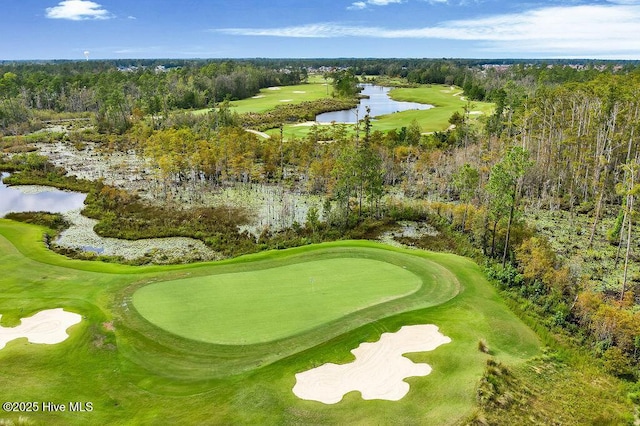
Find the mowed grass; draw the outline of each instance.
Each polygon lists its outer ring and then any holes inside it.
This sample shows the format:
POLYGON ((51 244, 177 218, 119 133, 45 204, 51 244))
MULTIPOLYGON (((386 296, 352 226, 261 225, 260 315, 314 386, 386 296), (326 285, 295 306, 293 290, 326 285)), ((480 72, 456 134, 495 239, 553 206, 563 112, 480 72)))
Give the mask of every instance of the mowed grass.
MULTIPOLYGON (((477 349, 478 339, 485 340, 495 358, 510 365, 520 365, 539 353, 539 339, 505 305, 474 262, 454 255, 393 248, 368 241, 344 241, 255 254, 221 262, 164 267, 136 267, 70 260, 47 251, 42 242, 42 228, 0 219, 0 309, 3 325, 15 324, 17 319, 44 309, 60 307, 83 315, 83 322, 69 329, 70 338, 58 345, 32 345, 24 339, 14 340, 0 351, 0 378, 3 401, 93 402, 94 410, 88 413, 60 412, 0 413, 0 419, 16 421, 21 414, 36 424, 398 424, 458 424, 475 410, 475 391, 488 356, 477 349), (253 275, 287 273, 294 276, 295 267, 321 270, 339 260, 363 266, 375 261, 389 266, 388 274, 406 275, 405 290, 378 293, 390 300, 366 299, 355 311, 353 303, 338 319, 323 318, 312 327, 278 340, 252 344, 223 345, 190 340, 156 327, 139 314, 132 299, 137 292, 161 282, 185 285, 227 276, 253 275), (404 325, 435 324, 453 341, 434 351, 406 355, 414 361, 430 363, 434 371, 428 376, 407 378, 412 390, 400 401, 363 401, 356 392, 346 395, 343 401, 332 406, 298 399, 292 392, 296 373, 330 362, 343 363, 353 360, 351 350, 366 341, 377 341, 383 332, 396 332, 404 325), (414 276, 419 277, 419 289, 413 292, 414 276)), ((359 294, 367 291, 366 286, 356 282, 359 294)), ((300 277, 304 285, 310 285, 308 274, 300 277)), ((287 310, 293 310, 293 300, 285 301, 287 310)), ((346 303, 336 294, 335 303, 346 303)))
POLYGON ((469 106, 470 118, 473 122, 480 117, 493 114, 494 103, 472 101, 468 103, 462 94, 462 89, 454 86, 440 85, 423 85, 416 88, 394 88, 390 93, 391 98, 398 101, 427 103, 435 106, 431 109, 420 111, 409 111, 378 117, 374 123, 374 129, 387 130, 408 126, 415 120, 420 125, 422 132, 445 131, 449 126, 449 119, 456 111, 462 114, 465 107, 469 106))
MULTIPOLYGON (((281 86, 261 89, 257 95, 249 98, 230 102, 231 111, 241 114, 250 112, 255 113, 261 113, 272 109, 279 105, 286 104, 293 104, 321 99, 330 97, 333 90, 331 86, 324 83, 312 82, 303 84, 290 86, 281 86)), ((211 110, 209 109, 195 111, 195 113, 205 113, 211 110)))
MULTIPOLYGON (((418 123, 422 132, 427 133, 446 130, 450 127, 449 119, 455 112, 464 113, 465 106, 469 108, 471 124, 493 113, 494 104, 489 102, 467 101, 462 94, 462 89, 458 87, 445 85, 422 85, 414 88, 396 88, 390 91, 390 97, 395 101, 415 102, 433 105, 435 107, 427 110, 410 110, 376 117, 372 121, 372 130, 387 131, 404 127, 409 127, 414 121, 418 123)), ((285 125, 284 134, 285 139, 293 137, 305 137, 312 129, 307 126, 285 125)), ((275 136, 279 135, 279 130, 269 130, 268 134, 275 136)), ((356 128, 352 125, 347 126, 351 128, 356 128)))
POLYGON ((280 339, 306 331, 365 308, 410 294, 418 290, 423 283, 419 276, 398 266, 376 260, 364 259, 336 258, 306 262, 261 270, 183 279, 152 284, 137 291, 133 297, 133 305, 147 320, 165 330, 183 337, 206 342, 232 345, 260 343, 280 339))

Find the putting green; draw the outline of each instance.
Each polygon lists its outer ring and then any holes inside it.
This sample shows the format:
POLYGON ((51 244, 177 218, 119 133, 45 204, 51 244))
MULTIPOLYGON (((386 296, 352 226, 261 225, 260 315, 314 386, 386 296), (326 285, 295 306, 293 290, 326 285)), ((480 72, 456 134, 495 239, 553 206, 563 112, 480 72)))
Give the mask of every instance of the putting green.
POLYGON ((335 258, 310 261, 266 269, 175 280, 152 284, 138 290, 133 297, 133 304, 140 314, 153 324, 171 333, 194 340, 212 343, 233 345, 263 343, 298 334, 343 317, 351 313, 409 295, 419 290, 423 282, 419 276, 399 266, 379 260, 352 258, 335 258))

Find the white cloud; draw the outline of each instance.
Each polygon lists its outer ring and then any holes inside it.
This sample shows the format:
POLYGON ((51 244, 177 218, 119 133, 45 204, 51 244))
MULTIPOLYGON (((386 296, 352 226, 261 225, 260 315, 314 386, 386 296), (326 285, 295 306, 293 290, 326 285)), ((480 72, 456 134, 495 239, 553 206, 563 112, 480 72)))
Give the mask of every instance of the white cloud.
POLYGON ((399 4, 404 2, 406 0, 368 0, 364 1, 358 1, 351 4, 347 9, 352 10, 361 10, 367 8, 368 5, 377 6, 386 6, 390 4, 399 4))
POLYGON ((367 0, 367 3, 372 5, 379 6, 385 6, 390 4, 401 3, 404 1, 402 0, 367 0))
POLYGON ((481 18, 448 21, 429 27, 398 29, 378 27, 349 26, 336 23, 319 23, 292 27, 255 29, 245 28, 228 28, 213 31, 236 35, 317 38, 346 37, 358 37, 410 39, 440 39, 476 42, 483 50, 496 52, 551 53, 594 56, 607 54, 620 55, 638 55, 640 51, 640 4, 631 4, 632 0, 613 0, 617 3, 625 2, 629 4, 582 5, 550 7, 531 10, 515 14, 504 14, 481 18))
POLYGON ((358 10, 365 9, 367 6, 366 2, 360 1, 352 3, 353 4, 346 9, 353 10, 358 10))
POLYGON ((57 6, 46 8, 46 14, 47 18, 54 19, 83 20, 101 20, 113 18, 112 14, 105 9, 99 4, 92 1, 84 0, 66 0, 60 2, 57 6))
POLYGON ((268 36, 279 37, 302 38, 325 38, 354 36, 371 37, 373 28, 367 27, 353 27, 332 23, 317 23, 297 26, 278 28, 266 28, 262 29, 256 28, 234 28, 216 29, 211 31, 232 35, 251 36, 268 36))

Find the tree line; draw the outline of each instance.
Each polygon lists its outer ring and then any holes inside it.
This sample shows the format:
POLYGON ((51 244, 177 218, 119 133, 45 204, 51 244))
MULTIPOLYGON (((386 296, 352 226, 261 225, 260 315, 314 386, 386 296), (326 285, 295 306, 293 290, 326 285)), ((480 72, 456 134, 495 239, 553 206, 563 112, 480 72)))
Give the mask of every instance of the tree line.
POLYGON ((18 64, 0 66, 0 131, 6 134, 20 134, 29 129, 29 122, 43 116, 56 117, 56 113, 91 113, 96 119, 100 131, 106 133, 122 133, 130 127, 132 115, 167 115, 171 111, 178 109, 193 109, 211 107, 221 101, 243 99, 254 95, 262 88, 277 85, 299 84, 305 77, 304 71, 299 69, 276 69, 229 61, 206 63, 185 63, 179 67, 167 68, 152 68, 145 66, 130 68, 117 68, 101 62, 91 63, 65 63, 57 65, 18 64))
POLYGON ((495 100, 501 97, 504 85, 513 84, 529 90, 537 84, 557 84, 570 81, 586 81, 601 73, 626 73, 635 68, 635 62, 573 61, 571 65, 561 61, 504 61, 445 59, 355 59, 275 59, 231 60, 124 60, 79 62, 57 61, 39 63, 23 62, 0 62, 0 131, 4 134, 19 134, 36 126, 40 120, 59 117, 61 113, 75 114, 84 113, 95 116, 102 132, 125 132, 130 124, 128 117, 137 114, 167 115, 169 111, 210 107, 220 101, 242 99, 255 95, 259 89, 271 86, 297 84, 306 80, 309 72, 330 72, 342 82, 336 88, 338 92, 349 93, 353 91, 353 76, 399 77, 416 84, 454 84, 463 88, 466 96, 473 100, 495 100))

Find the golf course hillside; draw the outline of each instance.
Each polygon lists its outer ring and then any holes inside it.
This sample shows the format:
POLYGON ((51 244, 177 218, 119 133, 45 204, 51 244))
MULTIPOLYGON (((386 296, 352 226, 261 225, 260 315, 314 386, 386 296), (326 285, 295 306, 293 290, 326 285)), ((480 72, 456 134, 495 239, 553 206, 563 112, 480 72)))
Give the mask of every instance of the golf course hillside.
POLYGON ((259 253, 216 262, 184 265, 138 267, 68 259, 47 250, 42 242, 43 228, 2 219, 0 223, 0 266, 4 291, 0 296, 0 331, 19 326, 21 320, 47 309, 61 309, 81 315, 83 320, 67 329, 68 339, 49 343, 35 343, 16 337, 0 349, 1 377, 4 401, 50 401, 68 406, 66 411, 3 412, 0 418, 15 421, 21 415, 36 424, 196 424, 399 424, 456 424, 472 416, 476 406, 476 392, 488 358, 516 367, 540 353, 540 340, 505 305, 474 262, 455 255, 397 248, 367 241, 341 241, 259 253), (392 398, 372 397, 387 392, 382 379, 374 394, 361 395, 358 383, 327 403, 298 397, 293 390, 300 374, 326 364, 352 365, 356 348, 393 339, 420 339, 437 332, 434 344, 400 340, 394 348, 385 343, 381 353, 392 353, 396 363, 381 363, 372 346, 359 352, 358 376, 367 378, 389 373, 400 392, 392 398), (91 402, 91 411, 68 410, 69 402, 91 402), (394 371, 395 365, 410 365, 408 374, 394 371), (487 351, 478 350, 478 341, 485 342, 487 351))

